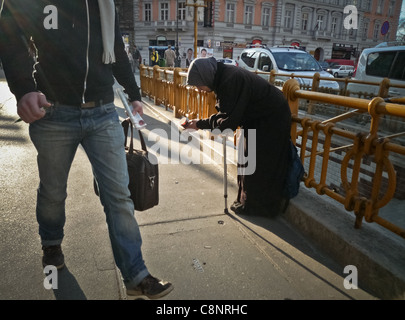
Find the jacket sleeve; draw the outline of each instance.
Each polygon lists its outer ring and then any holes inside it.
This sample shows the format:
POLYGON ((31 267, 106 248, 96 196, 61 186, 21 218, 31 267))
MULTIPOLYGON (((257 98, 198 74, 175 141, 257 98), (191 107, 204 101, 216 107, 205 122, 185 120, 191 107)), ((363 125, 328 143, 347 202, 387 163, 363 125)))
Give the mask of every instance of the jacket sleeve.
MULTIPOLYGON (((8 1, 6 1, 0 17, 0 56, 9 88, 19 102, 21 97, 30 92, 36 91, 36 84, 33 77, 33 70, 34 60, 29 54, 29 41, 20 28, 16 21, 17 17, 13 16, 7 5, 8 1)), ((25 18, 21 16, 18 19, 23 19, 25 18)))
POLYGON ((124 45, 119 27, 118 19, 116 19, 115 24, 115 43, 114 50, 116 58, 116 62, 112 65, 114 77, 117 79, 118 83, 124 87, 125 91, 128 95, 130 101, 141 101, 141 97, 140 90, 133 74, 132 70, 127 53, 126 53, 124 45))
POLYGON ((210 116, 209 118, 205 119, 201 119, 198 121, 197 122, 197 127, 200 129, 210 129, 212 130, 218 127, 218 120, 222 119, 227 118, 227 115, 219 112, 210 116))

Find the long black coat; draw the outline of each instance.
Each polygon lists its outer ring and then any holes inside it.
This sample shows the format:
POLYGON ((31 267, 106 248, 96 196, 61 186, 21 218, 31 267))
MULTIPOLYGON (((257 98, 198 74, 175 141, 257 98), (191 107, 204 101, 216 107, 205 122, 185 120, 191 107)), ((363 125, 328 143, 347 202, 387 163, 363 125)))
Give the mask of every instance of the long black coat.
POLYGON ((240 173, 237 178, 240 185, 238 200, 243 206, 245 214, 273 216, 279 212, 287 166, 291 123, 291 113, 287 102, 282 92, 259 76, 244 69, 218 63, 218 67, 215 77, 214 88, 219 104, 219 112, 206 119, 200 120, 196 125, 201 129, 217 129, 223 130, 229 128, 234 130, 239 126, 244 130, 245 138, 242 142, 246 145, 245 154, 250 159, 252 155, 247 153, 250 149, 248 143, 248 129, 256 129, 256 169, 253 174, 240 173))

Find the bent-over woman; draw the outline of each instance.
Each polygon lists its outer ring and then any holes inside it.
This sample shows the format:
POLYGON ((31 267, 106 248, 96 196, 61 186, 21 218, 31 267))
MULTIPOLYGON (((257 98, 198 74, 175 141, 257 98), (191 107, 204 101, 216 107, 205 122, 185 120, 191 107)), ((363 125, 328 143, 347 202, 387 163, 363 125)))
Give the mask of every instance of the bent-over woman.
MULTIPOLYGON (((280 211, 283 199, 282 194, 287 169, 291 122, 291 114, 288 103, 281 91, 261 77, 244 69, 217 62, 215 58, 203 58, 194 60, 189 67, 188 73, 187 84, 208 92, 214 91, 218 101, 218 113, 211 115, 208 119, 191 120, 188 127, 192 129, 218 129, 222 131, 226 129, 236 130, 239 126, 243 130, 244 134, 238 146, 244 146, 245 159, 252 159, 252 155, 256 157, 256 167, 253 173, 238 170, 238 181, 239 189, 237 199, 230 208, 238 214, 259 215, 270 217, 276 216, 280 211), (247 136, 252 129, 256 131, 256 155, 248 154, 249 150, 255 150, 249 147, 248 142, 252 140, 247 136)), ((244 164, 239 157, 239 165, 244 164)))

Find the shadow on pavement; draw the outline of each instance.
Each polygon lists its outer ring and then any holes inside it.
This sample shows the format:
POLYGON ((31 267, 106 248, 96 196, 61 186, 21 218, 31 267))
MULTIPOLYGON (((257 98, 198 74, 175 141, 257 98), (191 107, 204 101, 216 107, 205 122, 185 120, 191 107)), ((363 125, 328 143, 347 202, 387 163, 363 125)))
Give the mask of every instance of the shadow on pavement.
POLYGON ((53 293, 54 293, 56 300, 87 300, 87 299, 79 284, 73 274, 69 270, 66 265, 62 270, 58 271, 58 288, 53 289, 53 293))

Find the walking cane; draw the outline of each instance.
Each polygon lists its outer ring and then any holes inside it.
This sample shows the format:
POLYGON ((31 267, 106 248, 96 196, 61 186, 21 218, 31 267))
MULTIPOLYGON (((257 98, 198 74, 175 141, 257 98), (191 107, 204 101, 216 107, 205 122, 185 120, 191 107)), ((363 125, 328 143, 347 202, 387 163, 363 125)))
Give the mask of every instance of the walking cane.
POLYGON ((227 137, 225 134, 223 137, 223 148, 224 174, 224 195, 225 207, 224 212, 225 214, 229 214, 228 210, 227 201, 227 196, 228 198, 227 191, 227 169, 226 150, 226 143, 227 137))

